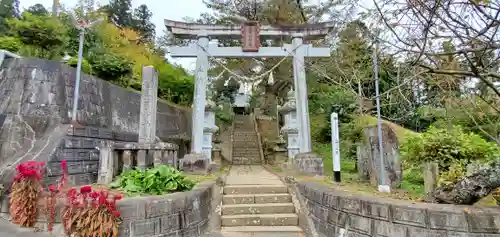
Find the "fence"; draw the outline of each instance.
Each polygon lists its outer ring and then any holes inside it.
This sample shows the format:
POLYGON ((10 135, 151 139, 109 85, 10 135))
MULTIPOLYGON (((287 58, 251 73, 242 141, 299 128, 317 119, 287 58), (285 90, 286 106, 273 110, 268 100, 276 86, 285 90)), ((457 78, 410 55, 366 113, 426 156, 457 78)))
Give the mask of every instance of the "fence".
POLYGON ((117 176, 124 171, 136 168, 142 169, 159 166, 164 164, 178 168, 178 154, 179 146, 174 144, 161 142, 153 144, 127 143, 113 143, 109 142, 100 147, 100 165, 98 175, 98 183, 102 184, 106 184, 111 182, 113 178, 117 176))

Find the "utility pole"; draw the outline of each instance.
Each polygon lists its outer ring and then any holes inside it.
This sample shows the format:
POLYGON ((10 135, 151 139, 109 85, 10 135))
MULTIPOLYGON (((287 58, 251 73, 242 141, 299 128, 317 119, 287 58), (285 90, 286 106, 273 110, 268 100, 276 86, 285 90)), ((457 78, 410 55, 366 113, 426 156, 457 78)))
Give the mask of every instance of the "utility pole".
MULTIPOLYGON (((79 91, 81 75, 81 71, 83 56, 83 47, 85 30, 93 26, 97 23, 104 20, 100 18, 94 21, 89 22, 89 21, 85 19, 77 19, 77 17, 73 15, 75 22, 75 27, 80 30, 79 39, 78 62, 77 60, 76 77, 75 82, 74 93, 72 113, 72 118, 71 123, 73 126, 78 124, 77 119, 78 100, 79 96, 79 91)), ((85 16, 84 10, 84 6, 82 6, 82 18, 85 16)))
POLYGON ((374 38, 375 49, 374 49, 372 57, 373 63, 373 68, 375 80, 376 99, 377 121, 377 126, 378 140, 380 165, 379 180, 379 184, 378 188, 379 192, 390 192, 390 186, 387 184, 385 184, 385 172, 386 174, 385 166, 383 146, 382 126, 380 106, 379 78, 378 57, 379 45, 378 36, 378 32, 374 38))

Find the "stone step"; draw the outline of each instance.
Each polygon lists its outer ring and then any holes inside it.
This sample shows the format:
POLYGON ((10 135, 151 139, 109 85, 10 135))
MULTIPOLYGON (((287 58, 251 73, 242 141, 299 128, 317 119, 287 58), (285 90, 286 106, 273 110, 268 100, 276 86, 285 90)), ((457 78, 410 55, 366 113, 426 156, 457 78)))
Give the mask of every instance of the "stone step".
POLYGON ((258 140, 256 135, 251 135, 253 136, 233 136, 233 141, 256 141, 258 140))
POLYGON ((298 216, 293 213, 288 213, 284 214, 257 214, 235 215, 221 215, 221 225, 226 227, 243 226, 298 226, 298 216))
POLYGON ((260 156, 260 150, 255 149, 257 150, 241 151, 237 151, 237 149, 233 149, 233 156, 243 155, 244 156, 248 155, 252 156, 255 155, 260 156))
POLYGON ((248 163, 249 164, 260 164, 261 160, 260 161, 260 157, 233 157, 233 164, 242 164, 244 165, 248 163))
POLYGON ((221 235, 224 237, 302 237, 304 236, 303 232, 300 227, 296 226, 237 226, 233 227, 221 227, 221 235))
POLYGON ((249 159, 260 158, 260 155, 258 154, 233 154, 233 158, 240 158, 249 159))
POLYGON ((258 146, 258 140, 256 139, 250 139, 252 140, 248 139, 250 140, 233 140, 233 146, 237 145, 238 146, 247 146, 249 145, 258 146))
POLYGON ((252 161, 236 161, 233 158, 232 165, 260 165, 263 163, 260 160, 256 161, 258 160, 252 161))
POLYGON ((225 186, 223 189, 223 193, 226 194, 264 194, 283 193, 287 193, 287 186, 283 185, 228 185, 230 186, 225 186))
POLYGON ((292 202, 292 198, 290 194, 286 193, 278 193, 274 194, 244 194, 228 195, 224 195, 223 198, 223 205, 240 204, 254 204, 277 203, 288 203, 292 202))
POLYGON ((293 203, 268 203, 262 204, 241 204, 223 205, 222 210, 222 215, 230 215, 253 214, 270 214, 274 213, 276 214, 291 213, 295 213, 295 208, 293 203))
POLYGON ((260 156, 256 155, 255 156, 239 155, 237 156, 233 155, 233 160, 253 160, 260 159, 260 156))

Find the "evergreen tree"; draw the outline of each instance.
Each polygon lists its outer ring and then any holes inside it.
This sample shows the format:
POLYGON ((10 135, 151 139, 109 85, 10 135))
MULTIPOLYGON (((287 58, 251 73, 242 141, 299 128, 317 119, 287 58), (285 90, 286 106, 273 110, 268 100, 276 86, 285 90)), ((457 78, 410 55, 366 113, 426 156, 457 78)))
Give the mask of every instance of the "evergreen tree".
POLYGON ((32 13, 31 14, 40 16, 44 16, 49 14, 48 10, 41 4, 36 4, 31 6, 25 11, 30 13, 32 13))
POLYGON ((19 0, 0 0, 0 35, 4 34, 7 32, 8 28, 6 23, 6 19, 20 16, 19 7, 19 0))
POLYGON ((150 42, 154 39, 155 35, 155 26, 151 21, 152 13, 145 4, 142 4, 134 10, 134 30, 141 34, 143 40, 141 41, 146 42, 150 42))
POLYGON ((133 22, 131 10, 131 0, 111 0, 109 4, 110 5, 105 6, 104 9, 108 14, 110 21, 117 25, 121 27, 128 27, 132 28, 133 26, 133 22))

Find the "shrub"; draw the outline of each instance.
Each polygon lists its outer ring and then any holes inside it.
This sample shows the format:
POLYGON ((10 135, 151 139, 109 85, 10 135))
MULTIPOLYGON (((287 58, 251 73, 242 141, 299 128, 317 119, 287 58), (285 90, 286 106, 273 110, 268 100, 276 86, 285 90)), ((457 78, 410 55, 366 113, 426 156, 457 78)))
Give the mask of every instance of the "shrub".
POLYGON ((38 199, 42 189, 42 180, 45 163, 33 161, 22 163, 16 167, 17 173, 14 179, 11 190, 9 204, 9 212, 13 223, 18 224, 24 227, 32 227, 35 225, 37 217, 38 199))
POLYGON ((116 207, 116 201, 121 199, 121 195, 110 195, 108 191, 103 190, 97 191, 92 191, 92 186, 82 186, 79 191, 75 188, 70 189, 66 194, 67 202, 62 215, 62 219, 65 232, 68 236, 81 237, 99 236, 102 237, 113 237, 118 236, 118 228, 121 221, 120 214, 116 207))
POLYGON ((402 142, 401 147, 402 156, 409 164, 421 164, 429 162, 437 162, 442 170, 447 170, 454 163, 460 160, 464 160, 468 164, 474 161, 485 161, 493 159, 500 155, 500 148, 494 143, 488 142, 476 134, 464 132, 460 127, 454 127, 450 130, 430 127, 428 131, 418 136, 413 136, 402 142))
POLYGON ((123 191, 128 194, 142 194, 140 193, 157 195, 179 191, 184 191, 192 189, 194 186, 194 182, 186 178, 183 173, 170 166, 162 165, 160 166, 142 171, 134 169, 125 172, 114 182, 110 184, 110 187, 123 191))
MULTIPOLYGON (((82 71, 90 75, 92 74, 92 67, 89 62, 85 59, 82 59, 82 71)), ((73 57, 69 59, 66 64, 74 68, 76 68, 77 67, 78 59, 79 58, 73 57)))
POLYGON ((409 137, 401 143, 401 152, 404 162, 411 166, 417 166, 429 162, 435 162, 439 165, 440 173, 439 184, 447 184, 452 183, 461 177, 465 176, 468 166, 475 163, 482 163, 491 160, 500 156, 500 149, 496 144, 485 140, 477 134, 464 132, 461 127, 456 126, 450 129, 443 129, 430 126, 428 131, 419 135, 409 137))
POLYGON ((133 63, 122 57, 117 55, 104 53, 100 55, 92 55, 89 59, 92 65, 92 69, 99 78, 106 80, 110 80, 114 81, 118 80, 122 77, 128 75, 132 72, 132 64, 133 63))
POLYGON ((21 41, 17 38, 13 37, 9 37, 3 36, 1 37, 0 38, 0 49, 6 50, 14 53, 18 52, 22 45, 21 41))

